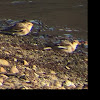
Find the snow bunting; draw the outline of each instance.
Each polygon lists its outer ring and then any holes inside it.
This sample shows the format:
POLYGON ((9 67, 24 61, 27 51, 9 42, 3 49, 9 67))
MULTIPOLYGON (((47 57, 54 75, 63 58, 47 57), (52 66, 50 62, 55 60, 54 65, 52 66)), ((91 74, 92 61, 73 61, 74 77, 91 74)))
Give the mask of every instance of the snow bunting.
POLYGON ((7 28, 3 30, 0 30, 1 34, 2 33, 8 34, 21 36, 26 35, 30 32, 33 26, 33 24, 32 23, 25 20, 22 21, 17 23, 13 26, 7 28))
POLYGON ((71 42, 67 40, 64 40, 62 41, 57 45, 56 44, 56 49, 58 49, 67 53, 71 53, 76 50, 78 43, 79 43, 78 40, 74 40, 72 44, 71 42))

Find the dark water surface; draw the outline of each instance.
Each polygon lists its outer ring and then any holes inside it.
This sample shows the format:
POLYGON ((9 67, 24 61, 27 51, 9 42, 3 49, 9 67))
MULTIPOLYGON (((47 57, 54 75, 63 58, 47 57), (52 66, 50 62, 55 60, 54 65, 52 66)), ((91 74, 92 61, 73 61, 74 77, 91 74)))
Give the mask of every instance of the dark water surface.
MULTIPOLYGON (((20 20, 25 19, 34 20, 32 19, 40 20, 47 25, 53 27, 60 27, 62 29, 67 26, 68 27, 72 30, 68 32, 64 31, 61 31, 61 33, 65 34, 69 33, 76 37, 87 40, 87 7, 87 0, 9 0, 3 1, 5 0, 0 0, 0 21, 1 19, 5 19, 20 20)), ((50 34, 58 34, 56 30, 55 32, 50 32, 50 34)))

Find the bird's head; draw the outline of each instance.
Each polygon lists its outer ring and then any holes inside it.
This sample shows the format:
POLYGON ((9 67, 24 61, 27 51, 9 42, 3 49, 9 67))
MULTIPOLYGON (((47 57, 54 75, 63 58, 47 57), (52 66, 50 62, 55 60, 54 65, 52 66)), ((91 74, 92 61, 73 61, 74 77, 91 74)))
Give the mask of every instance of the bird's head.
POLYGON ((25 27, 27 27, 30 31, 31 29, 33 26, 34 25, 30 22, 27 22, 23 23, 25 27))
POLYGON ((79 44, 79 41, 78 40, 74 40, 72 44, 73 48, 76 49, 78 44, 79 44))

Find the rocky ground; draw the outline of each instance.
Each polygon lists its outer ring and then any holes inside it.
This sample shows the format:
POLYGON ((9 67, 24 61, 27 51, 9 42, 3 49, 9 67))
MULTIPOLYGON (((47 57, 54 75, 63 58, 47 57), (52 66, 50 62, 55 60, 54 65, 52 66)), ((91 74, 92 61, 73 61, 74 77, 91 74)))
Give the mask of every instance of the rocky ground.
MULTIPOLYGON (((35 33, 33 29, 32 32, 29 34, 25 36, 15 36, 0 34, 0 89, 88 89, 88 62, 87 45, 81 43, 82 42, 82 40, 74 53, 69 54, 51 49, 50 48, 48 44, 51 42, 49 41, 56 41, 62 39, 66 39, 65 35, 61 36, 55 35, 45 35, 42 31, 42 34, 33 34, 35 33)), ((50 28, 50 30, 53 30, 53 28, 50 28)), ((8 22, 8 21, 9 20, 5 21, 8 22)), ((13 21, 12 21, 13 23, 15 22, 13 21)))

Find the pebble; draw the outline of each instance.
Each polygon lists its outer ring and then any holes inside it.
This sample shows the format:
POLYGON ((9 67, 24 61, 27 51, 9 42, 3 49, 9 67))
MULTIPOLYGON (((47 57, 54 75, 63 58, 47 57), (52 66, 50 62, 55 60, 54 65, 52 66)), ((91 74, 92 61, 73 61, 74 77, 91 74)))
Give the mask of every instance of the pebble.
POLYGON ((9 62, 8 61, 4 59, 0 59, 0 65, 6 66, 10 66, 9 62))
POLYGON ((44 50, 51 50, 53 48, 49 47, 45 47, 44 50))
POLYGON ((19 70, 15 67, 17 66, 13 66, 10 71, 12 73, 19 73, 19 70))
POLYGON ((17 58, 14 58, 14 61, 17 62, 18 61, 17 58))
POLYGON ((0 73, 0 77, 1 77, 5 80, 9 78, 7 75, 1 74, 0 73))
POLYGON ((70 69, 67 65, 66 68, 67 69, 69 70, 70 69))
POLYGON ((0 78, 0 86, 3 85, 3 78, 0 78))
POLYGON ((52 70, 49 72, 54 75, 56 74, 56 72, 52 70))
POLYGON ((39 45, 35 43, 32 45, 36 46, 39 45))
POLYGON ((86 61, 88 61, 88 58, 85 58, 87 59, 83 59, 86 61))
POLYGON ((9 52, 5 51, 4 53, 8 55, 11 54, 9 52))
POLYGON ((76 87, 73 82, 72 82, 68 80, 66 80, 63 85, 64 85, 70 88, 71 86, 71 88, 75 88, 76 87))
POLYGON ((34 73, 35 77, 39 78, 38 77, 40 76, 36 73, 34 73))
POLYGON ((33 65, 32 69, 36 71, 37 69, 36 65, 33 65))
POLYGON ((0 67, 0 72, 2 73, 6 73, 7 71, 2 67, 0 67))
POLYGON ((24 61, 24 65, 27 66, 30 64, 25 60, 24 61))

